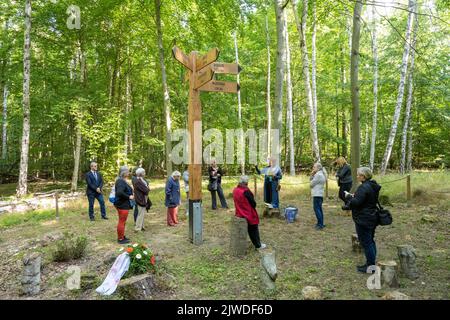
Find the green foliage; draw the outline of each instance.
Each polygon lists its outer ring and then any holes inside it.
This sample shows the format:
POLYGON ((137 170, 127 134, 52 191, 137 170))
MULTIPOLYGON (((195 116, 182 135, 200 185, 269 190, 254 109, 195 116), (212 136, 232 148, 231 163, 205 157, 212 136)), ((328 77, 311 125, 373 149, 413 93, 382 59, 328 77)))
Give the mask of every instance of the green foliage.
POLYGON ((156 264, 155 257, 150 249, 147 245, 134 243, 136 244, 131 244, 121 250, 127 252, 130 258, 130 265, 125 277, 129 277, 146 273, 151 272, 156 272, 156 264))
POLYGON ((47 220, 55 219, 55 212, 52 210, 40 210, 38 211, 32 211, 24 213, 14 213, 2 214, 0 217, 0 227, 4 228, 25 223, 35 223, 47 220))
POLYGON ((68 261, 75 259, 79 259, 85 255, 87 246, 88 244, 88 240, 86 236, 79 236, 75 237, 73 233, 65 232, 63 238, 57 241, 55 245, 55 249, 52 253, 52 257, 53 261, 57 262, 61 262, 68 261))

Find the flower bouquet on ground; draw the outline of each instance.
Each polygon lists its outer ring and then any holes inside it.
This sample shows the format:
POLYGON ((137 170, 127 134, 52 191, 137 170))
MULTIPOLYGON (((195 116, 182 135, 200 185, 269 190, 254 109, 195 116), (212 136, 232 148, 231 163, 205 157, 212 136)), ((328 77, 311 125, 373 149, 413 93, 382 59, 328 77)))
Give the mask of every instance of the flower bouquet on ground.
POLYGON ((125 275, 125 277, 128 277, 156 271, 156 264, 154 255, 147 245, 143 244, 133 243, 135 244, 130 244, 126 247, 119 250, 122 252, 126 252, 130 259, 130 263, 128 271, 125 275))

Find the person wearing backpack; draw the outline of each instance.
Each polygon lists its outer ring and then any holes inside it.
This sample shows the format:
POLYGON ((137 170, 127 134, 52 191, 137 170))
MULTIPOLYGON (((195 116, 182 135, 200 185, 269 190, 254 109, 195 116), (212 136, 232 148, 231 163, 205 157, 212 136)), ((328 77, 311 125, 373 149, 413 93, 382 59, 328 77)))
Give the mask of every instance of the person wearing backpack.
POLYGON ((117 209, 119 218, 117 227, 118 241, 119 244, 125 244, 130 242, 130 239, 125 237, 125 227, 128 215, 130 209, 134 209, 133 208, 135 204, 134 199, 134 193, 131 184, 128 180, 130 172, 127 166, 122 166, 119 171, 119 176, 116 182, 114 187, 115 191, 115 198, 114 205, 117 209))
POLYGON ((372 179, 372 171, 367 167, 361 167, 357 169, 357 180, 361 183, 354 194, 346 193, 346 204, 341 208, 344 210, 352 210, 352 217, 354 221, 357 235, 360 242, 364 250, 366 261, 365 265, 357 266, 357 271, 359 272, 366 273, 369 266, 373 266, 376 265, 376 260, 377 250, 374 238, 375 234, 375 230, 379 222, 378 208, 377 207, 379 194, 381 187, 376 181, 372 179))

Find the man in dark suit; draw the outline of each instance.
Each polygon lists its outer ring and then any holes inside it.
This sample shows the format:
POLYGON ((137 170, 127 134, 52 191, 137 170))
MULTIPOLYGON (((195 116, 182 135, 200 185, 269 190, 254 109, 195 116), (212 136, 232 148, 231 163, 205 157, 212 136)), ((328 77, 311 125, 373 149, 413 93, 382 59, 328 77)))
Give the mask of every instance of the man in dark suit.
POLYGON ((107 220, 106 213, 105 204, 102 192, 103 184, 103 180, 101 174, 97 171, 97 162, 91 162, 90 166, 91 170, 86 174, 86 181, 87 185, 86 194, 88 198, 89 204, 89 217, 91 221, 95 221, 94 214, 94 204, 96 198, 100 205, 102 219, 107 220))

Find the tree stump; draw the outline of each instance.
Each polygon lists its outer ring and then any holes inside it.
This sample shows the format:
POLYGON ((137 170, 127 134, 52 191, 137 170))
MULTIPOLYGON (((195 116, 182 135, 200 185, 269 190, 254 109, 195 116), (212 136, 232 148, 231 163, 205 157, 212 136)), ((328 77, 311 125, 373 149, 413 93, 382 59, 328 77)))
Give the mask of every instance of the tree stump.
POLYGON ((274 217, 278 218, 282 218, 280 209, 278 208, 270 208, 266 207, 263 212, 263 217, 273 218, 274 217))
POLYGON ((248 225, 246 219, 235 216, 233 216, 231 220, 230 241, 230 251, 231 255, 236 256, 245 256, 247 253, 248 244, 247 233, 248 225))
POLYGON ((402 245, 397 247, 399 260, 400 260, 401 269, 406 276, 410 279, 413 280, 418 278, 419 277, 419 273, 418 269, 416 265, 416 256, 415 249, 410 245, 402 245))
POLYGON ((351 238, 352 246, 352 251, 357 253, 361 253, 363 252, 363 248, 360 242, 359 241, 357 234, 352 234, 351 238))
POLYGON ((118 285, 117 289, 117 293, 122 297, 127 300, 146 300, 151 299, 152 293, 155 289, 155 285, 154 276, 151 274, 143 274, 141 275, 135 276, 122 280, 118 285))
POLYGON ((380 261, 376 264, 381 268, 381 285, 384 287, 394 288, 398 288, 399 287, 399 283, 397 273, 397 264, 395 261, 391 260, 389 261, 380 261))
POLYGON ((307 300, 318 300, 322 299, 322 296, 321 291, 319 288, 312 286, 307 286, 302 289, 302 294, 304 299, 307 300))
POLYGON ((263 286, 266 290, 275 290, 275 282, 277 278, 277 271, 275 255, 275 251, 264 250, 260 250, 261 258, 260 264, 261 268, 261 279, 263 286))
POLYGON ((391 291, 393 292, 388 292, 381 298, 384 300, 408 300, 410 299, 409 296, 398 291, 391 291))
POLYGON ((22 294, 29 295, 35 295, 40 292, 41 268, 41 257, 39 253, 35 252, 31 254, 24 257, 23 262, 24 268, 21 281, 22 287, 22 294))

